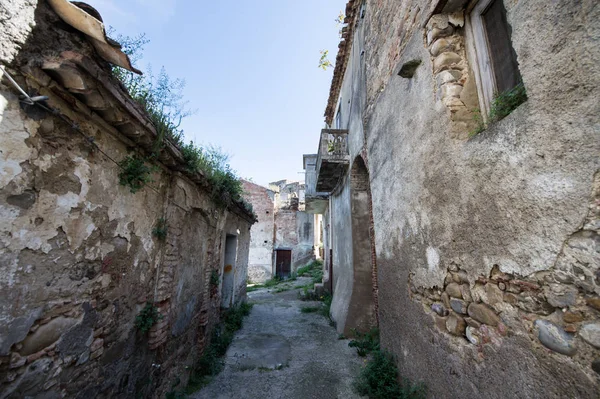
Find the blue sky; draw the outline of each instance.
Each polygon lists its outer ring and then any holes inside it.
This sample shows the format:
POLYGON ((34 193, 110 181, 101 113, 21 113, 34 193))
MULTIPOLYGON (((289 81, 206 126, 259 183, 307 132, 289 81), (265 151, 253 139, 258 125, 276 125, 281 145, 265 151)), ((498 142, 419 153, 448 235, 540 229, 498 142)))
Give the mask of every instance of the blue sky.
POLYGON ((187 141, 192 140, 201 145, 210 144, 219 146, 231 156, 231 165, 243 177, 252 178, 256 183, 263 184, 281 179, 302 180, 302 154, 316 152, 332 75, 332 67, 325 71, 317 67, 321 49, 328 49, 333 63, 339 40, 335 19, 345 6, 346 0, 230 0, 212 1, 172 0, 89 0, 90 4, 97 8, 106 24, 115 28, 118 33, 130 36, 145 33, 150 42, 145 47, 143 60, 137 66, 144 70, 149 63, 157 73, 163 65, 170 77, 186 79, 184 94, 195 114, 185 119, 182 124, 187 141))

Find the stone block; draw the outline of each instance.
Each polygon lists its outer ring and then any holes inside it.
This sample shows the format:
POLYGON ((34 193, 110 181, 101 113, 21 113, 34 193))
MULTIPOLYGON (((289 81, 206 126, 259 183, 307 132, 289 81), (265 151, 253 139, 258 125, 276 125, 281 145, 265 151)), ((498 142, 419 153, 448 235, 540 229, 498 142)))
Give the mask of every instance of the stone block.
POLYGON ((456 283, 449 283, 445 290, 447 294, 451 297, 462 299, 462 294, 460 288, 460 286, 456 283))
POLYGON ((573 356, 576 352, 574 340, 572 336, 568 334, 560 327, 549 321, 540 319, 535 321, 534 325, 538 330, 538 338, 543 345, 556 352, 569 356, 573 356))
POLYGON ((450 299, 451 309, 460 314, 467 314, 467 310, 468 306, 467 302, 464 301, 456 298, 452 298, 450 299))
POLYGON ((433 64, 434 64, 434 71, 440 71, 443 69, 462 69, 460 68, 456 68, 457 64, 459 64, 462 60, 461 56, 453 52, 444 52, 437 56, 434 60, 433 64), (455 68, 450 68, 453 67, 455 68))
POLYGON ((544 293, 546 297, 547 302, 555 307, 562 308, 574 305, 576 302, 578 291, 575 287, 567 285, 557 284, 550 284, 544 287, 544 293))
POLYGON ((23 349, 19 352, 23 355, 29 355, 39 351, 48 346, 56 342, 61 336, 65 332, 78 323, 77 319, 60 316, 53 319, 47 323, 42 325, 32 334, 27 337, 23 342, 23 349))
POLYGON ((598 322, 586 324, 582 326, 579 332, 579 336, 586 342, 596 348, 600 349, 600 323, 598 322))
POLYGON ((495 326, 500 322, 500 318, 496 314, 496 313, 485 304, 481 304, 471 303, 468 308, 468 313, 470 317, 484 324, 495 326))
POLYGON ((447 331, 454 335, 459 336, 463 336, 466 328, 466 324, 463 318, 455 314, 451 314, 446 321, 446 327, 447 331))
POLYGON ((433 43, 430 47, 430 52, 433 57, 436 57, 443 52, 450 51, 455 51, 456 49, 452 42, 448 40, 445 38, 440 38, 434 42, 433 43))

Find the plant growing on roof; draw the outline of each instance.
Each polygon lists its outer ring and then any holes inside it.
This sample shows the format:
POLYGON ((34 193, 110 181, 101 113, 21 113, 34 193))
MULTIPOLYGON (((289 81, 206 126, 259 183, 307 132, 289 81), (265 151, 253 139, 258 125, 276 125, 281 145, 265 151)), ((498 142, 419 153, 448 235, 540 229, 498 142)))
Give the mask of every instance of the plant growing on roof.
POLYGON ((328 56, 328 50, 321 50, 320 53, 321 55, 319 61, 318 67, 324 70, 328 68, 333 66, 331 62, 329 61, 328 56))
POLYGON ((148 166, 145 161, 141 156, 136 154, 132 155, 129 155, 119 162, 121 170, 119 174, 119 184, 130 188, 130 192, 135 193, 144 187, 148 183, 153 182, 151 175, 155 170, 156 167, 148 166))

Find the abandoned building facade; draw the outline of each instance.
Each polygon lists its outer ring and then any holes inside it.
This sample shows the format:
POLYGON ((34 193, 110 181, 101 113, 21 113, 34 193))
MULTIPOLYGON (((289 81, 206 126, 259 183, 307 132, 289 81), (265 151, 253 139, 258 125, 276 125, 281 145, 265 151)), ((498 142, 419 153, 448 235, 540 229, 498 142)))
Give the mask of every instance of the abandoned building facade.
POLYGON ((250 229, 255 217, 241 202, 219 203, 211 194, 210 184, 202 174, 189 172, 179 149, 167 140, 152 164, 152 179, 144 188, 121 185, 123 161, 130 154, 149 155, 159 135, 145 111, 127 93, 122 85, 112 76, 110 63, 134 70, 117 45, 106 39, 100 16, 88 7, 85 11, 64 0, 38 1, 8 0, 1 3, 0 64, 0 220, 0 397, 162 397, 177 378, 186 378, 188 367, 202 352, 222 310, 245 300, 250 229), (23 95, 48 97, 38 105, 23 95), (149 332, 139 331, 145 321, 151 322, 149 332))
POLYGON ((323 215, 324 283, 333 293, 331 313, 340 334, 379 326, 382 347, 392 352, 404 377, 425 382, 432 398, 600 397, 600 135, 598 91, 600 87, 600 7, 597 2, 494 0, 462 1, 441 0, 371 1, 350 0, 346 6, 345 22, 317 154, 305 155, 307 211, 323 215))
POLYGON ((319 256, 320 232, 320 215, 306 212, 305 207, 305 183, 280 180, 269 184, 269 189, 249 181, 243 181, 246 200, 251 203, 257 216, 257 223, 252 225, 248 269, 248 281, 255 283, 262 283, 276 276, 283 278, 289 277, 300 267, 305 265, 319 256))

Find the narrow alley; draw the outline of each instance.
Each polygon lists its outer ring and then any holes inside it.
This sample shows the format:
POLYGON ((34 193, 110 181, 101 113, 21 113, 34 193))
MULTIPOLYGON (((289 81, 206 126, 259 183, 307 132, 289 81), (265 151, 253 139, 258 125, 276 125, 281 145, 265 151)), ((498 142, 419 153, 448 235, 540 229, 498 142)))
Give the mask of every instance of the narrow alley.
POLYGON ((298 299, 299 289, 311 279, 299 277, 295 282, 295 289, 277 293, 275 289, 263 288, 248 294, 248 301, 254 304, 252 311, 244 321, 244 326, 236 335, 227 353, 224 370, 211 381, 208 385, 191 397, 199 399, 204 398, 224 399, 229 398, 279 398, 284 399, 337 398, 360 398, 352 389, 352 381, 359 372, 363 359, 359 357, 354 349, 348 346, 348 339, 339 339, 335 328, 330 325, 329 319, 317 312, 303 313, 301 309, 322 306, 322 302, 302 301, 298 299))

